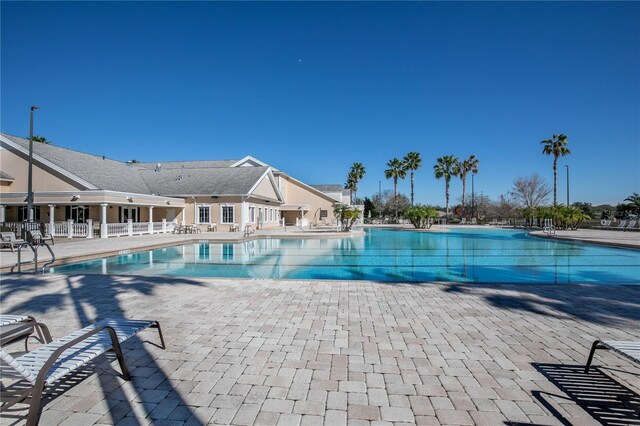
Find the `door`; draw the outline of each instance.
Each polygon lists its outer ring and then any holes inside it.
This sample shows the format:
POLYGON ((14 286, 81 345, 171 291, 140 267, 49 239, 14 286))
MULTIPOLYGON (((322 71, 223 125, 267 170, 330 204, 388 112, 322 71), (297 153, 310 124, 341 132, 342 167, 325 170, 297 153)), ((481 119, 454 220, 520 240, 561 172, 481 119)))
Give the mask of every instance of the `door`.
POLYGON ((128 219, 132 219, 134 223, 139 221, 138 220, 138 208, 134 207, 123 207, 121 211, 122 219, 121 217, 121 222, 124 223, 128 221, 128 219))

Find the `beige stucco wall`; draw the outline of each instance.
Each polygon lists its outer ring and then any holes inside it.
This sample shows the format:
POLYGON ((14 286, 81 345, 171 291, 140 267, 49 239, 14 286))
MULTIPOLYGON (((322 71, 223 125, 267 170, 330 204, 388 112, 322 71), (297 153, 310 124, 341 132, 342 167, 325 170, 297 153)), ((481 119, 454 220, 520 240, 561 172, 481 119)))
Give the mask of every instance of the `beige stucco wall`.
POLYGON ((335 223, 335 217, 333 211, 334 202, 336 201, 325 195, 324 197, 317 194, 304 187, 297 182, 284 177, 283 182, 285 204, 303 204, 309 206, 309 210, 305 213, 303 217, 308 219, 311 224, 322 224, 323 222, 329 224, 335 223), (327 217, 321 221, 319 219, 319 209, 327 210, 327 217))
POLYGON ((268 202, 250 197, 245 200, 247 208, 243 213, 243 206, 241 197, 221 197, 213 198, 209 196, 203 196, 201 197, 195 197, 195 201, 192 197, 185 198, 185 223, 190 224, 196 223, 196 206, 209 206, 210 210, 210 221, 217 224, 221 231, 227 230, 228 224, 223 224, 221 215, 222 211, 221 206, 225 205, 234 207, 234 222, 240 225, 243 223, 250 223, 257 226, 258 213, 260 208, 265 209, 274 209, 273 220, 271 220, 271 214, 263 224, 263 228, 268 228, 278 226, 279 213, 278 212, 278 203, 268 202), (249 221, 249 208, 255 207, 254 222, 249 221), (246 218, 243 217, 246 213, 246 218))
MULTIPOLYGON (((27 192, 28 160, 4 148, 0 148, 0 170, 15 178, 10 186, 0 185, 0 192, 27 192)), ((69 181, 51 171, 46 170, 34 163, 32 170, 33 174, 33 191, 67 191, 80 190, 80 186, 69 181)))
POLYGON ((277 201, 278 197, 277 194, 268 176, 265 176, 257 186, 252 193, 254 195, 260 196, 272 199, 277 201))

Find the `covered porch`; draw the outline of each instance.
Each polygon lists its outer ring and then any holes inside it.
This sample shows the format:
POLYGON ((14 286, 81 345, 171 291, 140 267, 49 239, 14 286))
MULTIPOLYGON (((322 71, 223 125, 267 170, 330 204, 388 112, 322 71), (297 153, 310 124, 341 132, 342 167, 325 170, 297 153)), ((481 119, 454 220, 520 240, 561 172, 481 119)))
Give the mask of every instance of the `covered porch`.
MULTIPOLYGON (((35 192, 34 197, 34 220, 39 222, 47 233, 58 238, 102 238, 171 232, 175 223, 179 220, 183 220, 185 207, 183 199, 162 197, 153 195, 120 193, 111 191, 84 191, 71 193, 62 192, 50 193, 35 192)), ((6 228, 13 230, 21 237, 24 222, 28 215, 25 193, 3 193, 0 202, 0 222, 6 228)))
POLYGON ((280 207, 281 214, 285 226, 292 226, 305 227, 309 226, 309 219, 305 217, 306 213, 310 211, 310 206, 307 204, 282 204, 280 207))

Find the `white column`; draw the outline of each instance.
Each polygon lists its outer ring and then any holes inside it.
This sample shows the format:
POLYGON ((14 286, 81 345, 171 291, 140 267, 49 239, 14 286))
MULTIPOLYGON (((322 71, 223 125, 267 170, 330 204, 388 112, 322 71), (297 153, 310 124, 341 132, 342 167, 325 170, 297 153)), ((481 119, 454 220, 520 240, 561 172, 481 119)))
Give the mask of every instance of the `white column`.
POLYGON ((66 222, 68 222, 68 233, 67 238, 73 238, 73 223, 74 223, 73 219, 70 219, 66 222))
POLYGON ((107 203, 103 203, 99 205, 101 206, 100 214, 100 237, 103 238, 108 238, 107 216, 107 209, 108 205, 107 203))
POLYGON ((0 223, 6 222, 5 221, 5 207, 4 205, 0 205, 0 223))
POLYGON ((133 219, 127 219, 127 224, 128 236, 133 236, 133 219))
POLYGON ((149 211, 149 225, 148 223, 149 234, 153 234, 153 206, 150 206, 148 207, 149 211))
POLYGON ((87 228, 88 226, 87 237, 85 237, 89 239, 93 238, 93 220, 91 219, 87 219, 87 228))
POLYGON ((181 217, 181 224, 184 225, 186 224, 185 216, 186 214, 186 208, 184 207, 182 208, 181 217))
POLYGON ((48 205, 49 209, 49 233, 50 235, 55 236, 55 206, 54 204, 50 204, 48 205))
POLYGON ((165 218, 163 219, 162 220, 162 233, 167 233, 166 218, 165 218))
POLYGON ((246 201, 242 201, 241 206, 241 215, 239 223, 240 223, 240 230, 243 231, 245 226, 245 225, 249 223, 249 206, 247 202, 246 201))

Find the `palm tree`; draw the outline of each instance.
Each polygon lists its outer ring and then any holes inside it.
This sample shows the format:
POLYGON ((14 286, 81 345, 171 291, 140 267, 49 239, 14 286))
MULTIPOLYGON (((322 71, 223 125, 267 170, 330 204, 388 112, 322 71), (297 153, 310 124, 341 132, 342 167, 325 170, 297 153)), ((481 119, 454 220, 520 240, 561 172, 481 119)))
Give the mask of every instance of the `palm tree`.
POLYGON ((445 178, 446 212, 447 219, 449 214, 449 204, 450 194, 449 189, 451 177, 455 175, 454 172, 459 161, 455 156, 451 155, 447 155, 437 159, 437 163, 433 166, 434 168, 434 174, 437 179, 445 178))
POLYGON ((410 171, 411 196, 411 205, 414 206, 414 171, 421 167, 422 160, 419 152, 410 152, 403 158, 403 162, 406 169, 410 171))
POLYGON ((554 179, 553 180, 554 206, 557 205, 557 161, 559 157, 567 155, 571 153, 570 149, 567 147, 568 143, 568 137, 562 133, 558 135, 554 134, 552 139, 540 141, 540 143, 544 145, 542 154, 553 155, 554 159, 553 164, 554 179))
POLYGON ((356 196, 358 187, 358 183, 364 176, 366 172, 365 168, 362 164, 357 162, 352 165, 350 172, 347 177, 347 181, 345 187, 346 188, 351 190, 351 200, 353 204, 356 200, 356 196))
POLYGON ((33 136, 32 140, 35 142, 39 142, 45 144, 51 144, 51 141, 47 139, 43 136, 33 135, 33 136))
POLYGON ((457 163, 454 169, 454 175, 460 177, 462 184, 462 207, 463 215, 465 210, 466 188, 466 177, 469 172, 476 174, 478 173, 478 167, 479 159, 476 158, 475 155, 471 155, 468 159, 457 163))
POLYGON ((388 168, 385 172, 385 177, 388 179, 393 178, 394 184, 394 201, 395 209, 396 223, 398 220, 398 215, 397 192, 397 183, 399 178, 402 179, 405 179, 407 170, 403 162, 397 158, 394 158, 386 164, 388 168))

